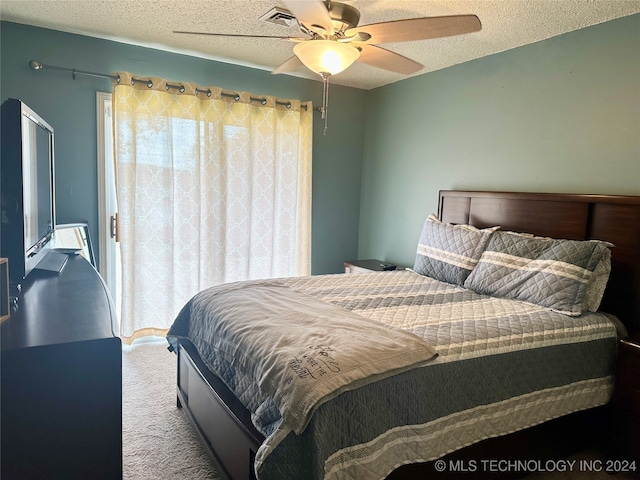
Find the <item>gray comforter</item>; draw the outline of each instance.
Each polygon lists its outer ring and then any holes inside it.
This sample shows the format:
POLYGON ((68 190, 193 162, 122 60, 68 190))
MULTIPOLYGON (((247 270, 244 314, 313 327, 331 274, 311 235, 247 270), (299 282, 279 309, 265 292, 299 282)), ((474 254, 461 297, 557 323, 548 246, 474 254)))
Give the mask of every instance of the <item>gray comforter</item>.
MULTIPOLYGON (((617 336, 615 324, 602 313, 570 317, 521 301, 493 298, 409 272, 386 272, 360 275, 332 275, 275 280, 258 284, 293 291, 357 315, 345 317, 349 322, 366 318, 391 332, 400 329, 418 336, 439 353, 422 368, 415 368, 345 391, 319 406, 301 431, 297 432, 285 423, 277 402, 265 402, 258 385, 251 383, 239 369, 220 356, 212 336, 210 311, 188 305, 168 335, 187 336, 196 346, 207 365, 224 380, 253 414, 254 423, 267 437, 256 456, 256 471, 260 480, 297 479, 380 480, 400 464, 435 459, 449 452, 489 437, 506 434, 565 414, 607 403, 611 395, 617 336)), ((271 287, 265 294, 268 299, 274 291, 271 287)), ((319 318, 310 323, 325 323, 319 318)))
POLYGON ((203 318, 207 320, 191 327, 190 333, 206 339, 210 367, 227 379, 238 397, 251 391, 251 398, 244 399, 254 413, 253 420, 263 433, 277 411, 276 420, 282 419, 281 430, 302 433, 311 415, 318 406, 343 392, 425 364, 437 356, 434 348, 415 334, 399 329, 391 329, 381 324, 278 283, 257 281, 226 284, 208 289, 195 296, 177 318, 170 334, 188 330, 191 318, 203 318), (256 386, 247 390, 246 384, 256 386))

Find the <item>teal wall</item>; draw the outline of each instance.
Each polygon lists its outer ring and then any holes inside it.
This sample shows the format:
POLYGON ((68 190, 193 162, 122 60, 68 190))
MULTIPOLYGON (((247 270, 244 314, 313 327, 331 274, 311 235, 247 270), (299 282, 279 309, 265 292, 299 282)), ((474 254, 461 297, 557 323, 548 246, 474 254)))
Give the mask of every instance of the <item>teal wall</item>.
POLYGON ((640 195, 640 15, 634 15, 382 87, 368 92, 359 239, 359 257, 383 259, 405 265, 413 265, 416 246, 422 224, 428 214, 437 211, 438 190, 443 189, 491 190, 640 195))
MULTIPOLYGON (((177 82, 192 82, 202 86, 212 86, 286 98, 310 100, 317 106, 321 100, 322 83, 283 75, 273 75, 269 72, 109 41, 6 22, 0 22, 0 100, 18 97, 54 126, 56 137, 56 185, 57 219, 59 223, 89 221, 95 246, 98 230, 96 91, 111 92, 110 80, 80 76, 74 81, 70 73, 51 70, 33 71, 28 64, 34 58, 46 64, 102 73, 129 71, 139 76, 158 76, 177 82)), ((359 209, 366 91, 331 85, 330 122, 328 136, 322 136, 322 122, 317 112, 314 117, 312 247, 312 273, 341 272, 343 260, 357 257, 359 209)))

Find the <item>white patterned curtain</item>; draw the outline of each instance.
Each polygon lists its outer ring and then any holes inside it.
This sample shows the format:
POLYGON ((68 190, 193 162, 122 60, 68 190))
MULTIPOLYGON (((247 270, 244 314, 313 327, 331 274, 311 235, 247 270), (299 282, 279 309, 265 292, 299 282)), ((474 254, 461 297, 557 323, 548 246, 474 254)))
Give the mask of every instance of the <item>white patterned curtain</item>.
POLYGON ((113 111, 120 237, 122 257, 122 289, 121 336, 126 343, 140 336, 164 334, 185 302, 197 292, 211 285, 241 280, 310 274, 312 105, 294 100, 284 101, 243 92, 230 95, 217 88, 183 84, 183 94, 170 82, 156 78, 132 82, 132 74, 120 72, 120 82, 113 85, 113 111))

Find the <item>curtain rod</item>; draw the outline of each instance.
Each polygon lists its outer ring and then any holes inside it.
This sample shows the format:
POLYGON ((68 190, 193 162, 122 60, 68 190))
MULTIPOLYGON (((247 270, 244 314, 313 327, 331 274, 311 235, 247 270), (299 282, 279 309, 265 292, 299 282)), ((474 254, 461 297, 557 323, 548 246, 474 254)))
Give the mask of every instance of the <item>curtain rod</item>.
MULTIPOLYGON (((82 75, 110 79, 120 83, 120 76, 80 70, 73 68, 63 67, 44 64, 36 60, 32 60, 28 63, 33 70, 51 69, 72 72, 73 79, 75 80, 77 75, 82 75)), ((139 79, 131 77, 132 84, 139 83, 145 83, 148 88, 152 88, 154 83, 150 80, 139 79)), ((240 101, 240 95, 236 93, 230 93, 222 92, 220 96, 232 98, 236 101, 240 101)), ((185 89, 183 85, 175 85, 167 83, 166 88, 170 88, 177 89, 180 93, 184 93, 185 89)), ((250 101, 260 102, 262 105, 266 105, 267 101, 266 98, 262 98, 250 97, 250 101)), ((209 97, 213 94, 210 89, 205 90, 196 88, 196 94, 204 93, 209 97)), ((276 100, 276 105, 285 106, 287 109, 291 108, 291 103, 276 100)), ((307 104, 301 104, 300 107, 307 111, 307 104)))
POLYGON ((119 75, 113 75, 91 72, 87 71, 77 70, 73 68, 69 68, 49 65, 44 64, 36 60, 32 60, 28 63, 33 70, 40 70, 45 68, 50 69, 66 71, 72 72, 73 78, 75 81, 76 75, 83 75, 96 77, 109 78, 119 83, 120 79, 119 75))

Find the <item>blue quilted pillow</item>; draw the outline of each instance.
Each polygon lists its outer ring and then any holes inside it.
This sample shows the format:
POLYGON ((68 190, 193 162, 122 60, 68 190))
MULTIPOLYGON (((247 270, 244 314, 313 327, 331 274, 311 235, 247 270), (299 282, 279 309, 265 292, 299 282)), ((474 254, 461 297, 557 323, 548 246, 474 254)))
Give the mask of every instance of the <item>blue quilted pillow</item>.
POLYGON ((500 297, 517 299, 538 305, 567 315, 576 316, 582 313, 587 289, 596 267, 607 254, 610 244, 598 241, 582 241, 553 239, 527 236, 511 232, 496 232, 491 238, 476 267, 466 280, 464 286, 479 293, 500 297))
POLYGON ((500 227, 478 229, 469 225, 459 225, 447 224, 440 221, 432 214, 425 221, 418 244, 416 257, 413 270, 417 273, 445 282, 462 286, 470 273, 476 265, 492 233, 500 227))

